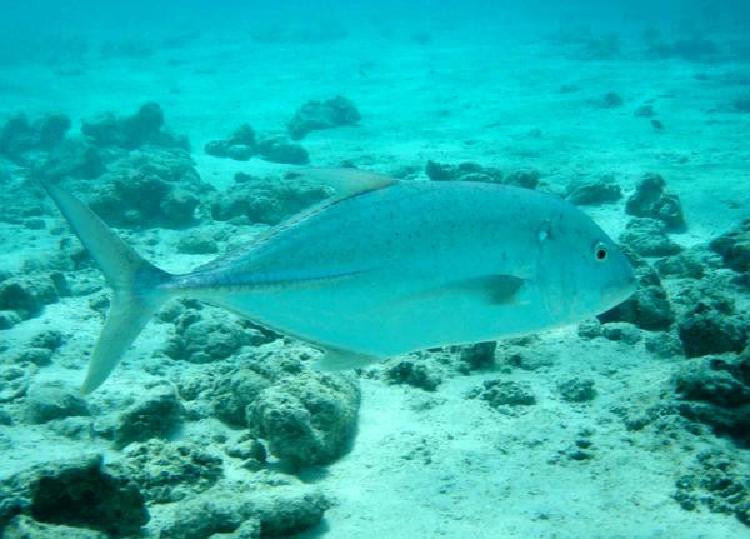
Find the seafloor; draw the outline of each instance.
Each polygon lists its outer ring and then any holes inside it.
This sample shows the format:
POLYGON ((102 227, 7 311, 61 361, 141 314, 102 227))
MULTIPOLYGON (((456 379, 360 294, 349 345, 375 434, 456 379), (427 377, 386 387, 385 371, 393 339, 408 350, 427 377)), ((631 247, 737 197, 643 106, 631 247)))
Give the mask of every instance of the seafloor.
POLYGON ((750 44, 742 34, 662 35, 652 32, 615 36, 584 29, 474 33, 446 24, 416 28, 382 21, 357 34, 336 26, 233 34, 189 32, 122 42, 59 40, 35 44, 22 62, 4 57, 0 80, 0 348, 0 522, 6 537, 81 537, 248 538, 257 536, 434 538, 750 538, 750 356, 749 337, 750 215, 750 44), (281 176, 304 161, 316 166, 355 166, 410 180, 494 181, 554 192, 580 205, 636 259, 640 285, 635 297, 599 320, 518 340, 397 357, 354 374, 320 374, 309 368, 319 353, 215 308, 191 302, 175 302, 159 313, 105 385, 85 399, 76 394, 109 301, 102 277, 33 179, 57 180, 87 201, 146 257, 168 271, 183 272, 251 239, 258 232, 327 195, 281 176))

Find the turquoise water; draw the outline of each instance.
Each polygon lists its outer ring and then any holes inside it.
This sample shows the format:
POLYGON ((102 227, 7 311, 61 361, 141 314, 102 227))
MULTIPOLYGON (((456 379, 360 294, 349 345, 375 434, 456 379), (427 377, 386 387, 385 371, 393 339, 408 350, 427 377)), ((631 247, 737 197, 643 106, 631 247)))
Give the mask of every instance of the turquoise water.
MULTIPOLYGON (((750 170, 750 8, 741 1, 501 2, 258 2, 66 3, 41 0, 0 5, 0 511, 1 537, 153 537, 176 538, 324 537, 465 538, 750 537, 750 292, 750 170), (269 321, 230 300, 175 298, 119 325, 138 339, 106 336, 94 353, 107 314, 116 319, 111 287, 125 262, 110 229, 152 265, 180 275, 219 259, 211 268, 234 268, 224 284, 238 285, 232 254, 291 230, 301 245, 256 268, 270 303, 285 287, 308 286, 288 308, 269 321), (398 275, 364 290, 339 280, 354 264, 396 268, 410 260, 406 236, 414 251, 434 254, 430 285, 372 316, 368 334, 374 349, 399 312, 408 343, 452 319, 450 345, 382 359, 345 351, 335 358, 358 369, 320 371, 323 337, 290 328, 325 326, 327 295, 349 308, 326 333, 339 336, 360 326, 357 307, 406 284, 398 275), (524 195, 496 204, 497 236, 457 199, 455 212, 402 202, 373 213, 371 230, 359 213, 315 236, 304 226, 347 209, 345 196, 374 196, 299 175, 310 167, 379 174, 365 191, 398 182, 461 182, 524 195), (490 315, 460 316, 458 310, 488 299, 507 314, 536 312, 545 330, 479 343, 467 338, 490 315), (571 269, 609 259, 623 249, 638 281, 634 294, 610 310, 598 279, 571 280, 571 269), (588 215, 606 235, 580 239, 571 221, 530 210, 544 198, 565 199, 560 215, 588 215), (467 255, 514 261, 480 280, 450 273, 477 265, 467 255), (80 386, 100 357, 115 358, 100 387, 80 386), (596 295, 603 302, 570 320, 562 311, 596 295), (81 200, 106 223, 94 227, 72 200, 81 200), (62 214, 43 186, 62 194, 62 214), (546 258, 547 244, 571 246, 546 258), (449 236, 451 218, 466 237, 449 236)), ((163 277, 136 267, 125 279, 142 303, 163 277)))

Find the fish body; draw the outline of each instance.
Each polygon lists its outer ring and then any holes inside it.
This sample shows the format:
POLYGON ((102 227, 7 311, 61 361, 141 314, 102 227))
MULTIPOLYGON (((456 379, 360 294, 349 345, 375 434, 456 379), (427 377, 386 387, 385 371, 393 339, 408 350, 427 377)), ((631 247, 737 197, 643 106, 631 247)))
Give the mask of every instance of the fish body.
MULTIPOLYGON (((579 209, 555 197, 530 190, 501 185, 466 182, 401 182, 365 173, 326 171, 323 176, 343 175, 347 193, 283 223, 243 249, 183 275, 172 276, 158 270, 122 246, 121 253, 94 254, 114 290, 113 313, 123 312, 124 323, 138 332, 158 306, 168 297, 186 296, 228 308, 264 326, 304 340, 328 352, 328 366, 344 367, 426 348, 491 340, 528 333, 577 321, 599 313, 621 302, 634 291, 634 273, 626 257, 598 226, 579 209), (118 278, 112 259, 126 253, 124 260, 135 267, 118 278)), ((82 203, 55 187, 47 188, 90 251, 102 250, 91 238, 95 217, 82 203), (81 213, 91 221, 77 226, 81 213)), ((108 348, 102 369, 95 368, 96 350, 85 389, 92 389, 102 382, 134 337, 131 330, 108 348)), ((99 343, 105 340, 112 313, 99 343)), ((111 247, 111 236, 99 231, 111 247)))

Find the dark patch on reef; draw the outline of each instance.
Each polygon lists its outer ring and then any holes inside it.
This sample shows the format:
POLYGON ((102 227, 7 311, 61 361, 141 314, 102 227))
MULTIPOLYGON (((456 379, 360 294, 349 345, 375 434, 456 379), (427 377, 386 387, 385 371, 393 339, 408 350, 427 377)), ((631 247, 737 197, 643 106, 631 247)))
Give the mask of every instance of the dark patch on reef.
POLYGON ((0 489, 0 531, 17 514, 29 515, 39 522, 96 529, 116 537, 137 535, 142 527, 150 520, 143 495, 129 478, 103 466, 101 456, 81 457, 74 461, 39 465, 6 480, 0 489))
POLYGON ((675 483, 675 491, 673 497, 684 510, 693 511, 703 507, 714 513, 733 515, 746 526, 750 526, 750 472, 746 462, 737 462, 730 456, 715 450, 706 450, 698 454, 688 472, 677 479, 675 483))

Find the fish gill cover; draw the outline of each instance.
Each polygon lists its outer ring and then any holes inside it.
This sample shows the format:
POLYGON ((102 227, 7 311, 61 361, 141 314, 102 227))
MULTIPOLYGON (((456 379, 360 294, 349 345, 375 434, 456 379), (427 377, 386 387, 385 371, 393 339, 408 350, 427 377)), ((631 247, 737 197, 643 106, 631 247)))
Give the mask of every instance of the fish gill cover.
POLYGON ((172 538, 333 537, 743 537, 750 534, 750 170, 750 7, 738 0, 462 2, 110 2, 33 0, 0 5, 0 533, 4 537, 155 537, 172 538), (79 386, 98 358, 107 360, 100 387, 84 396, 79 386))

